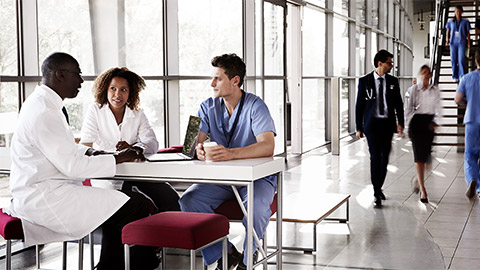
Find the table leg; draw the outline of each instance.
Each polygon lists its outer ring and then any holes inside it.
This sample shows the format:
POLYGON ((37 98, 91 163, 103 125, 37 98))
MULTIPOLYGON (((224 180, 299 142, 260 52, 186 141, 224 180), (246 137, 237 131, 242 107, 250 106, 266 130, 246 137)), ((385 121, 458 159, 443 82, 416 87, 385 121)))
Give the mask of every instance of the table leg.
POLYGON ((277 214, 276 212, 277 218, 277 223, 276 221, 277 229, 277 238, 276 240, 277 244, 278 252, 276 260, 277 264, 277 270, 281 270, 282 268, 282 231, 283 209, 283 174, 284 173, 281 172, 277 173, 277 214))
POLYGON ((247 250, 246 254, 247 258, 247 268, 248 270, 252 270, 253 268, 253 216, 254 206, 253 208, 254 198, 253 200, 254 192, 254 186, 253 182, 252 182, 247 185, 247 233, 246 238, 247 236, 247 250))

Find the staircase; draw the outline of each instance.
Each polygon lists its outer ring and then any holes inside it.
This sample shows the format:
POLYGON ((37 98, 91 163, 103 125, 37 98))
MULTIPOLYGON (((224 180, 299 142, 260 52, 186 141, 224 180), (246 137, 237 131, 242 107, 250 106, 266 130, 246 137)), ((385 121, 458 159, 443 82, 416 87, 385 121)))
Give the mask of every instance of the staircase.
POLYGON ((457 151, 463 152, 464 146, 465 129, 463 123, 463 119, 465 110, 465 106, 457 106, 454 100, 458 83, 453 81, 451 68, 449 47, 445 46, 446 29, 445 28, 446 22, 455 16, 454 10, 456 5, 461 5, 464 11, 462 17, 469 20, 472 28, 470 32, 471 44, 470 54, 467 58, 468 71, 475 70, 474 53, 479 44, 474 28, 475 20, 480 13, 480 0, 467 1, 463 0, 448 0, 440 3, 437 15, 437 26, 435 32, 436 37, 434 47, 434 51, 431 65, 434 70, 434 83, 438 85, 441 93, 441 97, 442 113, 438 121, 440 125, 436 130, 434 146, 457 146, 457 151))

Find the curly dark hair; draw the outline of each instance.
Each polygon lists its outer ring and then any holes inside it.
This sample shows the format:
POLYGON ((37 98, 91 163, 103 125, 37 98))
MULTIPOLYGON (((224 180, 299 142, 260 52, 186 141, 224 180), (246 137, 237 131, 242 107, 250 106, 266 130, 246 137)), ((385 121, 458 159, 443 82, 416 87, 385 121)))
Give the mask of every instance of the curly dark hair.
POLYGON ((111 81, 115 77, 117 77, 126 79, 129 85, 129 95, 127 105, 130 109, 134 110, 138 110, 140 101, 139 94, 146 86, 144 79, 140 76, 125 67, 117 67, 109 69, 95 79, 93 88, 94 90, 95 101, 103 107, 104 105, 108 104, 107 91, 111 81))

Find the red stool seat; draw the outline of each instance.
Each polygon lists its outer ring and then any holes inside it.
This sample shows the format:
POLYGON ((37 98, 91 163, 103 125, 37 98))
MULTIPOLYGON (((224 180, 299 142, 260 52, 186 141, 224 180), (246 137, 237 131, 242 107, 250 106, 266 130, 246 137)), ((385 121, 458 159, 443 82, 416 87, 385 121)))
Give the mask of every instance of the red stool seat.
POLYGON ((16 218, 4 213, 2 208, 0 208, 0 233, 5 240, 24 239, 22 224, 20 219, 16 218))
MULTIPOLYGON (((242 220, 244 216, 242 211, 236 199, 232 199, 224 202, 218 207, 214 210, 215 213, 223 215, 229 219, 232 220, 242 220)), ((275 193, 273 200, 270 206, 271 211, 271 215, 275 214, 277 210, 277 194, 275 193)))
POLYGON ((181 212, 162 212, 127 224, 122 230, 122 244, 162 247, 189 249, 196 249, 229 234, 229 221, 225 216, 216 214, 181 212))

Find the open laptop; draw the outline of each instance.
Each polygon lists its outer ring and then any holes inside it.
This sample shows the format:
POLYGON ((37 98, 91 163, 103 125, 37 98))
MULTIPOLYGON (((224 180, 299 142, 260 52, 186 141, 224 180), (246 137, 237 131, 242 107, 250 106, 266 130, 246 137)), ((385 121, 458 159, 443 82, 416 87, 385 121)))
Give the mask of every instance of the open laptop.
POLYGON ((190 116, 184 141, 182 151, 182 153, 158 153, 147 155, 145 155, 147 161, 152 162, 177 161, 188 160, 192 160, 194 157, 194 151, 191 151, 197 135, 198 135, 201 121, 201 117, 194 116, 190 116))

